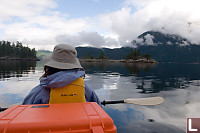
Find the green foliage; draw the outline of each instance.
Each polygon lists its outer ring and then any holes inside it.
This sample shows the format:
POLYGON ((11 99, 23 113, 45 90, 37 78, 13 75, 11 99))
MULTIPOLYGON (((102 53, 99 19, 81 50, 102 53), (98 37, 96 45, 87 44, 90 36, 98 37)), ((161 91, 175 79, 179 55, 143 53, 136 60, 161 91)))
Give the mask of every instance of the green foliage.
POLYGON ((140 49, 134 50, 133 52, 133 49, 130 49, 130 53, 128 53, 128 56, 127 54, 126 59, 131 59, 136 60, 141 58, 145 58, 149 60, 150 58, 151 60, 151 55, 145 54, 147 55, 142 56, 144 55, 141 55, 141 53, 140 49))
POLYGON ((139 48, 136 52, 136 56, 141 56, 141 53, 139 48))
POLYGON ((92 57, 89 50, 87 56, 86 56, 83 58, 90 59, 94 59, 93 55, 92 57))
POLYGON ((152 56, 149 54, 145 54, 144 57, 145 58, 148 60, 152 59, 152 56))
POLYGON ((134 52, 133 49, 130 49, 130 53, 128 53, 128 56, 127 54, 126 59, 137 59, 137 55, 136 50, 134 52))
POLYGON ((39 60, 42 60, 42 57, 45 56, 52 54, 52 52, 47 50, 38 50, 36 55, 39 60))
POLYGON ((102 51, 98 58, 101 59, 106 59, 106 58, 104 54, 103 49, 102 51))
POLYGON ((0 57, 11 57, 26 58, 36 58, 36 52, 35 48, 31 49, 28 47, 21 45, 23 44, 17 41, 15 45, 15 43, 10 44, 12 43, 8 41, 0 41, 0 57))

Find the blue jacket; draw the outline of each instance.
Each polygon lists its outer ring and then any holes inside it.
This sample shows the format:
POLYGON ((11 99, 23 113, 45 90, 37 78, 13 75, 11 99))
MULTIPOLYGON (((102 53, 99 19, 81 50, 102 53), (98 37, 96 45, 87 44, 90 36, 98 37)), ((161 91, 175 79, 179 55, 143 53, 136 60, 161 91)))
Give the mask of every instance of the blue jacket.
MULTIPOLYGON (((22 104, 24 105, 27 104, 47 104, 49 103, 50 93, 50 88, 64 87, 65 86, 72 82, 80 77, 84 77, 85 73, 85 71, 77 70, 68 70, 64 71, 61 71, 46 77, 42 77, 40 80, 40 84, 31 90, 31 92, 27 95, 22 104)), ((85 83, 85 97, 87 102, 96 102, 100 105, 102 104, 94 91, 91 87, 90 88, 86 82, 85 83)))

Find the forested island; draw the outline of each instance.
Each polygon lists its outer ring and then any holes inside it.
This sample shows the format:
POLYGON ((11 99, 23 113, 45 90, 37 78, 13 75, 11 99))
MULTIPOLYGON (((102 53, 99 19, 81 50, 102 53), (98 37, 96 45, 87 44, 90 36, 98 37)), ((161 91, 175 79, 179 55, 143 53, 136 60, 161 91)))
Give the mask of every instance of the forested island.
POLYGON ((23 46, 21 42, 17 41, 15 44, 14 42, 12 43, 8 41, 0 41, 0 60, 20 60, 24 59, 29 60, 38 60, 36 56, 37 50, 36 52, 35 48, 32 49, 27 46, 23 46))
POLYGON ((80 58, 81 61, 90 62, 100 62, 104 61, 103 62, 107 61, 116 62, 116 61, 130 63, 159 63, 156 60, 152 59, 151 55, 149 54, 142 55, 140 49, 136 49, 134 50, 131 48, 130 47, 129 51, 125 57, 126 58, 120 59, 112 59, 109 57, 104 55, 108 53, 104 53, 103 49, 100 53, 99 56, 94 57, 94 55, 93 57, 89 51, 87 52, 89 53, 85 56, 80 58))

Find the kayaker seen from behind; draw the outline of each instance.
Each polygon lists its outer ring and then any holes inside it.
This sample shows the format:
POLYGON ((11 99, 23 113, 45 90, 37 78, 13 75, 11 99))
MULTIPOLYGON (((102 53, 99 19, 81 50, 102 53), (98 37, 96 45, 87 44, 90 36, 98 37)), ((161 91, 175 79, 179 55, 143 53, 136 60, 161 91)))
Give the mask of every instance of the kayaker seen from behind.
POLYGON ((52 55, 46 56, 45 55, 42 59, 44 66, 44 72, 45 72, 40 79, 40 84, 31 90, 31 92, 27 95, 22 104, 44 104, 65 103, 70 103, 91 102, 96 102, 100 105, 102 104, 93 89, 90 87, 88 85, 84 80, 85 72, 80 63, 78 58, 77 57, 77 52, 75 48, 69 45, 65 44, 60 44, 55 46, 52 55))

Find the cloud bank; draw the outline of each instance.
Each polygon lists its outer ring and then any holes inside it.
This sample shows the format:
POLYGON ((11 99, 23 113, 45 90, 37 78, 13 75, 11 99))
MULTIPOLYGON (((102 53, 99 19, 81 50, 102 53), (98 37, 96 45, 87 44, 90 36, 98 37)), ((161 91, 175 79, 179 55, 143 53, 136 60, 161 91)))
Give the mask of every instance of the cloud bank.
POLYGON ((119 42, 118 44, 117 40, 113 39, 112 37, 108 37, 101 35, 96 32, 86 32, 82 31, 84 32, 78 32, 78 34, 76 35, 68 35, 70 34, 60 35, 56 36, 55 40, 57 41, 55 42, 61 43, 65 43, 73 45, 86 46, 104 47, 108 47, 106 46, 113 47, 117 47, 119 46, 119 42))
POLYGON ((115 11, 102 14, 98 14, 94 17, 69 18, 67 13, 64 14, 59 11, 59 6, 55 0, 41 0, 40 2, 36 2, 33 0, 20 0, 16 1, 10 0, 0 0, 0 11, 3 12, 0 16, 0 39, 2 40, 19 41, 37 49, 52 49, 55 44, 60 43, 68 43, 74 46, 113 47, 119 47, 127 45, 145 31, 152 30, 157 30, 164 33, 180 35, 188 39, 193 43, 200 44, 200 37, 199 39, 200 31, 200 7, 199 9, 200 1, 198 0, 128 0, 124 1, 120 9, 115 11))

